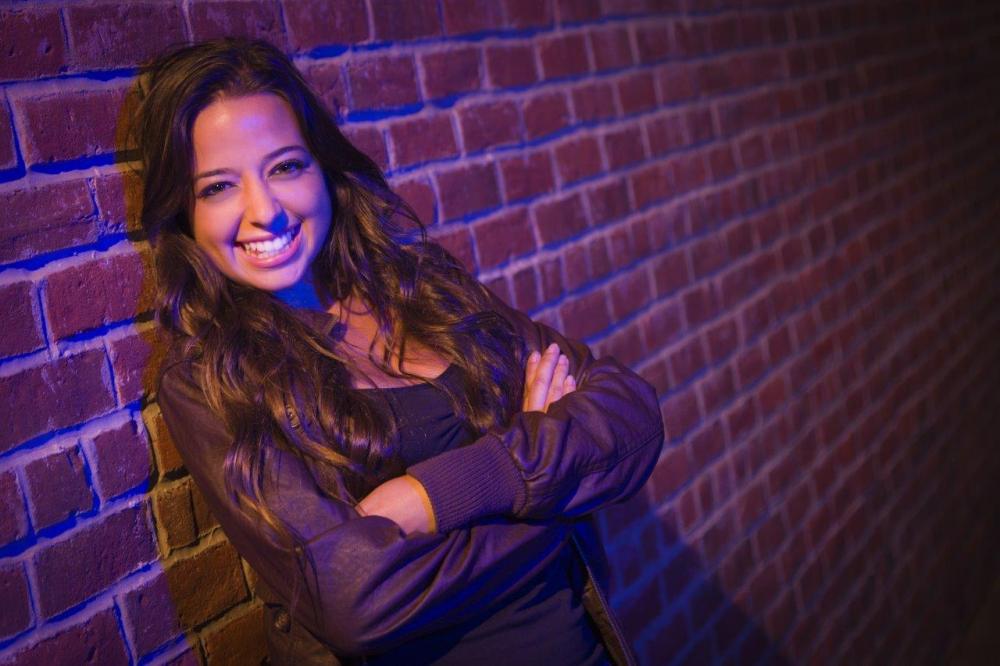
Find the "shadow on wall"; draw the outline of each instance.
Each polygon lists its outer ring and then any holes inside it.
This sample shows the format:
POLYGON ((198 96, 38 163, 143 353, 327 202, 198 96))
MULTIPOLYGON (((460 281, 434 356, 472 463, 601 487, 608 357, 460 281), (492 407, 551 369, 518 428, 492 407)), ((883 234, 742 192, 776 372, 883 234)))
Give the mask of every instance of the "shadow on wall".
MULTIPOLYGON (((788 666, 792 664, 767 633, 745 609, 751 604, 756 590, 748 588, 735 600, 725 591, 726 585, 718 579, 719 571, 726 572, 725 566, 713 571, 706 563, 706 554, 713 554, 712 526, 706 529, 700 545, 685 542, 679 534, 677 522, 681 518, 672 510, 658 512, 649 499, 658 481, 654 477, 631 499, 598 512, 606 546, 613 573, 612 602, 641 664, 650 666, 719 664, 788 666)), ((750 567, 752 556, 749 541, 738 545, 731 577, 742 575, 743 567, 750 567)), ((757 582, 771 587, 761 594, 766 599, 780 585, 777 579, 757 582)), ((657 467, 670 461, 670 441, 657 467)), ((776 626, 789 626, 790 617, 776 617, 776 626)))

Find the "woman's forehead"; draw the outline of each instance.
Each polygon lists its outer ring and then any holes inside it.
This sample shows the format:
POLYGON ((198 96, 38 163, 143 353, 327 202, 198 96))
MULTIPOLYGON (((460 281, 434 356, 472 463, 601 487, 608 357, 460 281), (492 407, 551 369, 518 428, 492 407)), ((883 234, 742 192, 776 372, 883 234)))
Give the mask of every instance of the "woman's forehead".
MULTIPOLYGON (((192 132, 193 151, 195 163, 228 155, 237 155, 259 150, 267 153, 279 144, 302 143, 303 139, 294 114, 289 104, 282 98, 272 93, 263 93, 246 96, 219 98, 206 107, 196 116, 192 132)), ((205 165, 208 169, 218 165, 205 165)))

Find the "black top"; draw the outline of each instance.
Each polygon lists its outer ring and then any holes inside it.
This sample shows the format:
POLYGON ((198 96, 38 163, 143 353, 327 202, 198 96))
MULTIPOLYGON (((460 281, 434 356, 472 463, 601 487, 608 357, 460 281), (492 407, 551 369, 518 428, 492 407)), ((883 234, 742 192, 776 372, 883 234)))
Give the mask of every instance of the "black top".
MULTIPOLYGON (((387 653, 368 658, 367 663, 372 665, 401 664, 448 666, 503 664, 554 666, 608 665, 604 649, 580 601, 580 591, 586 576, 567 542, 541 577, 528 582, 525 593, 493 614, 470 618, 461 624, 408 643, 387 653)), ((428 383, 380 390, 397 418, 399 453, 407 466, 473 440, 476 432, 455 414, 446 395, 428 383)), ((445 382, 453 381, 460 368, 453 364, 438 378, 445 382)))

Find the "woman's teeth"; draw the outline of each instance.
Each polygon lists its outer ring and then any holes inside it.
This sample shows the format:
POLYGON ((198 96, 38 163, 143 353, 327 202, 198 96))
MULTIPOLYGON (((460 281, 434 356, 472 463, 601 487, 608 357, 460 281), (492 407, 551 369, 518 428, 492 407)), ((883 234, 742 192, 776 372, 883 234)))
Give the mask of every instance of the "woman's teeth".
POLYGON ((300 227, 296 227, 275 238, 265 241, 238 243, 245 251, 254 256, 260 258, 267 258, 276 255, 286 248, 291 243, 300 227))

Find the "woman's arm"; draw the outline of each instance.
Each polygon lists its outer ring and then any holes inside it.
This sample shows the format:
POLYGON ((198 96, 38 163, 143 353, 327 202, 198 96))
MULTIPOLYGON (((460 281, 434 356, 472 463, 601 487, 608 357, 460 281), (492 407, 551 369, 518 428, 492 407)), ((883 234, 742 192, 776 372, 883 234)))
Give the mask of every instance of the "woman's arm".
POLYGON ((438 529, 444 532, 471 524, 490 515, 503 515, 520 519, 548 519, 578 516, 631 496, 644 484, 657 460, 665 438, 656 392, 647 382, 612 357, 595 360, 588 347, 510 307, 493 294, 493 308, 510 322, 531 350, 545 350, 553 341, 569 359, 569 372, 577 378, 575 391, 550 405, 547 411, 518 412, 507 427, 494 429, 468 445, 444 453, 411 466, 406 472, 421 483, 434 510, 438 529))
POLYGON ((163 372, 157 399, 175 444, 216 519, 234 546, 275 594, 288 606, 292 589, 297 585, 307 590, 317 604, 309 603, 309 596, 290 609, 295 619, 338 654, 353 655, 385 651, 397 645, 499 607, 522 591, 524 581, 543 570, 565 544, 570 526, 562 524, 530 524, 501 519, 444 534, 406 536, 393 521, 377 516, 362 517, 353 507, 324 493, 307 466, 292 454, 281 450, 269 463, 264 500, 305 540, 302 548, 295 551, 271 543, 257 520, 248 519, 225 492, 224 463, 232 438, 207 406, 187 364, 175 364, 163 372))

